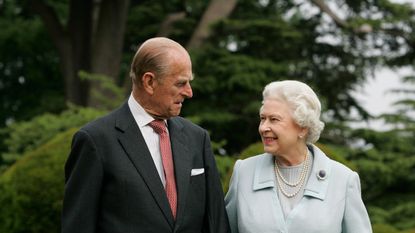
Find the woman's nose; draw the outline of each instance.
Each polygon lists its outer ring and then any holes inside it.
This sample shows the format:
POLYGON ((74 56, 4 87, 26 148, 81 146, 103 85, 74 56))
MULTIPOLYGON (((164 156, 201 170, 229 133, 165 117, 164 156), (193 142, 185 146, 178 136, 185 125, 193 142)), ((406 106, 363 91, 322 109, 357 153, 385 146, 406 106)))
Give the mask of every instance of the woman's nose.
POLYGON ((264 121, 260 123, 259 128, 260 132, 265 132, 270 130, 269 123, 268 125, 267 121, 264 121))

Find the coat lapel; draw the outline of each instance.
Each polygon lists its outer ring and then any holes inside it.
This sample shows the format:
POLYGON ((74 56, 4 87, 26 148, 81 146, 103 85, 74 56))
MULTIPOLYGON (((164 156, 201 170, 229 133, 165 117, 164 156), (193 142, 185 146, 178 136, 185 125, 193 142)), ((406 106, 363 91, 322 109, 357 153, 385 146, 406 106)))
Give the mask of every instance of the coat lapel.
POLYGON ((265 152, 260 158, 261 158, 256 164, 254 176, 253 189, 254 191, 258 191, 263 190, 268 193, 275 204, 275 206, 271 206, 273 213, 273 218, 275 223, 280 226, 285 226, 285 219, 282 217, 283 215, 282 209, 280 203, 277 192, 275 173, 274 166, 274 156, 265 152))
POLYGON ((171 212, 166 194, 158 174, 152 158, 141 132, 138 127, 126 102, 121 108, 116 120, 116 124, 115 126, 118 131, 117 136, 120 143, 133 164, 145 182, 156 202, 172 228, 174 225, 174 220, 171 212))
POLYGON ((178 206, 176 219, 176 223, 179 223, 183 214, 184 208, 186 203, 185 202, 187 196, 192 166, 192 159, 191 154, 188 147, 186 143, 187 139, 187 135, 183 131, 184 126, 177 118, 173 118, 168 121, 168 125, 171 144, 174 163, 178 200, 178 206))
POLYGON ((274 165, 273 167, 274 162, 274 158, 272 155, 268 154, 263 154, 265 155, 262 155, 261 159, 256 165, 254 177, 253 188, 254 191, 266 188, 271 188, 275 186, 274 179, 275 181, 274 165))
POLYGON ((317 146, 312 145, 308 147, 314 155, 313 164, 309 179, 305 188, 304 195, 314 197, 319 199, 324 200, 327 192, 328 183, 329 183, 331 169, 330 165, 330 161, 327 157, 317 146), (322 171, 324 172, 324 177, 318 174, 322 171))

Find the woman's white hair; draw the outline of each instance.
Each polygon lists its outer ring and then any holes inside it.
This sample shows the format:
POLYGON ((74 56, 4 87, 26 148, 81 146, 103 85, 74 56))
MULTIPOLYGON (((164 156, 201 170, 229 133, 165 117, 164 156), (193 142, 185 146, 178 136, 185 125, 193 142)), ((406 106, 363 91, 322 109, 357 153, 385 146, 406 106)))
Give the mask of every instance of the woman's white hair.
POLYGON ((320 138, 320 134, 324 127, 324 123, 320 120, 321 108, 321 104, 315 92, 307 85, 299 81, 291 80, 287 80, 283 81, 278 81, 272 82, 265 86, 263 93, 263 101, 268 100, 275 100, 282 101, 288 104, 292 111, 292 116, 295 122, 301 127, 308 128, 308 133, 306 136, 306 144, 314 143, 320 138))

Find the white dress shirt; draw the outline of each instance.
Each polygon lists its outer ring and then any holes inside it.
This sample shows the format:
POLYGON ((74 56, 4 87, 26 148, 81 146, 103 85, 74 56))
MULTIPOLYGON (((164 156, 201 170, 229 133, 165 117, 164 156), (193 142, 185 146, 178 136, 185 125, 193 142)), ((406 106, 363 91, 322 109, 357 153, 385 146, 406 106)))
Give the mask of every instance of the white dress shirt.
POLYGON ((161 156, 159 140, 159 136, 148 123, 153 122, 154 118, 146 112, 142 106, 137 102, 131 94, 128 101, 128 105, 137 124, 143 136, 151 155, 157 170, 164 187, 165 187, 165 178, 163 166, 161 156))

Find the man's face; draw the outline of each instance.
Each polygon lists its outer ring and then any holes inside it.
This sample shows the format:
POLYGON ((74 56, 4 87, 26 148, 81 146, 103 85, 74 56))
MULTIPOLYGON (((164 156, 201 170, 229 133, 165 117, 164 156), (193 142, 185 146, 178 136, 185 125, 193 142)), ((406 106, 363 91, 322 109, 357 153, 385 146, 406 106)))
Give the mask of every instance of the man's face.
POLYGON ((189 57, 187 54, 183 54, 172 61, 168 74, 160 79, 155 79, 154 92, 152 98, 152 114, 158 117, 165 119, 179 115, 181 110, 183 101, 187 98, 191 98, 193 94, 190 82, 193 79, 191 62, 189 57))

